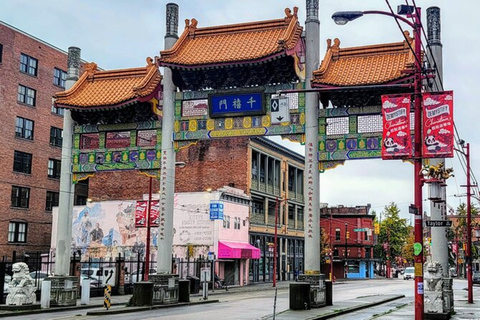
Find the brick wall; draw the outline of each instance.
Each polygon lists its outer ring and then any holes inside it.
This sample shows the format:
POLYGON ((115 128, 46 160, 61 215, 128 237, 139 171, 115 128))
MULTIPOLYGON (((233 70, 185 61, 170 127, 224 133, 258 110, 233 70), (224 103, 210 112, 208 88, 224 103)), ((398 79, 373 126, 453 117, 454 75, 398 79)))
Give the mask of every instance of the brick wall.
POLYGON ((67 54, 0 23, 0 42, 3 46, 3 57, 0 66, 0 104, 1 108, 0 127, 0 134, 2 141, 0 156, 0 205, 2 216, 0 224, 0 256, 11 256, 13 251, 17 251, 17 256, 21 257, 22 253, 39 251, 48 252, 50 245, 51 221, 51 212, 45 212, 46 191, 59 191, 59 179, 47 179, 47 166, 49 158, 61 159, 61 148, 49 146, 50 126, 63 128, 63 117, 51 113, 52 97, 54 93, 63 90, 53 84, 54 67, 67 71, 67 54), (30 188, 30 203, 28 209, 19 209, 11 208, 11 191, 12 185, 30 188), (27 243, 8 243, 8 226, 10 221, 28 222, 27 243), (32 154, 32 174, 13 173, 14 150, 20 151, 32 154), (15 125, 17 116, 29 119, 34 121, 34 141, 15 138, 15 125), (16 102, 19 83, 36 90, 36 102, 34 107, 16 102), (21 52, 38 60, 37 76, 33 76, 20 72, 20 58, 21 52))
MULTIPOLYGON (((93 201, 126 200, 138 200, 142 199, 143 195, 149 193, 149 178, 145 175, 141 174, 137 171, 112 171, 110 172, 97 172, 94 176, 89 178, 89 198, 93 201)), ((153 179, 152 193, 158 193, 159 187, 159 183, 158 179, 153 179)))
POLYGON ((197 192, 204 191, 208 188, 215 190, 219 188, 233 184, 237 188, 247 191, 247 171, 249 163, 248 150, 249 138, 232 138, 228 139, 200 141, 196 144, 181 150, 177 154, 176 161, 187 163, 184 168, 177 168, 176 173, 176 192, 197 192))

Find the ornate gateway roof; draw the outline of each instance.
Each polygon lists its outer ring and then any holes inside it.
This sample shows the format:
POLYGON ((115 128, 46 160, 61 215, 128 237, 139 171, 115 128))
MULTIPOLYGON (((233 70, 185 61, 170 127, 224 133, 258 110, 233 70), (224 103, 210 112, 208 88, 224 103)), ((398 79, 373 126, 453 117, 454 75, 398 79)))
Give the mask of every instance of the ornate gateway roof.
POLYGON ((297 14, 298 8, 294 7, 293 14, 289 8, 285 9, 285 17, 280 19, 201 28, 197 27, 197 20, 186 20, 186 26, 183 33, 172 48, 160 52, 161 56, 158 60, 159 66, 170 67, 174 72, 174 83, 182 89, 201 89, 206 87, 215 88, 244 85, 260 85, 272 82, 276 83, 293 81, 304 73, 304 66, 300 59, 304 52, 304 46, 301 36, 303 29, 299 24, 297 14), (202 69, 202 75, 197 72, 202 69))
POLYGON ((328 48, 324 59, 321 64, 319 69, 313 72, 312 86, 317 87, 334 87, 355 86, 376 85, 409 81, 414 71, 415 58, 411 49, 414 46, 413 39, 409 37, 408 31, 405 31, 405 35, 408 40, 403 42, 356 47, 346 48, 340 48, 340 42, 337 38, 331 46, 331 39, 327 40, 328 48))
POLYGON ((147 58, 147 66, 142 68, 136 68, 102 71, 97 70, 97 65, 94 63, 85 64, 85 71, 76 83, 68 90, 57 93, 54 97, 56 106, 80 111, 85 110, 91 111, 98 110, 112 109, 131 104, 135 102, 141 102, 149 100, 157 94, 160 89, 162 77, 157 67, 151 58, 147 58))

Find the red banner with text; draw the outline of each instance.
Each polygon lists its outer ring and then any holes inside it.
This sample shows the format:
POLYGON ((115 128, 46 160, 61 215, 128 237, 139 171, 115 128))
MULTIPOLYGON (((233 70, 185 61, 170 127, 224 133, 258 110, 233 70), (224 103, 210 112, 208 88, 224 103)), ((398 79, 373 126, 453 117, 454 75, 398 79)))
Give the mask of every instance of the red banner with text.
POLYGON ((423 151, 423 157, 428 158, 438 158, 453 157, 454 145, 454 132, 453 109, 453 91, 445 91, 445 92, 423 93, 423 151))
POLYGON ((412 145, 410 127, 410 109, 411 99, 409 94, 404 94, 400 95, 382 95, 382 108, 383 128, 382 159, 389 159, 408 158, 412 156, 412 145))
MULTIPOLYGON (((146 227, 147 223, 146 219, 148 210, 148 201, 136 201, 135 218, 135 227, 146 227)), ((150 217, 149 221, 150 223, 150 227, 158 227, 159 223, 159 200, 152 200, 151 202, 150 217)))

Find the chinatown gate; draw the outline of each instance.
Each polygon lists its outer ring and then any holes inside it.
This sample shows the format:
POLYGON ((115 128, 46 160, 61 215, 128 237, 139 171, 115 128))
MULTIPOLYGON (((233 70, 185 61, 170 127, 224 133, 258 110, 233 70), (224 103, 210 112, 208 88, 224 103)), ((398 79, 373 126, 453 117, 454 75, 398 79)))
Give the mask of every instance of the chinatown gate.
MULTIPOLYGON (((200 140, 245 136, 271 136, 276 135, 305 144, 305 213, 304 227, 305 251, 304 280, 311 283, 315 298, 311 306, 325 305, 323 277, 320 273, 319 172, 343 164, 345 160, 382 158, 382 94, 403 94, 412 92, 415 59, 410 50, 413 40, 407 34, 404 42, 341 49, 339 39, 329 40, 326 54, 319 67, 319 37, 318 0, 307 0, 307 16, 305 32, 298 21, 297 8, 287 9, 281 19, 199 28, 195 19, 187 20, 182 34, 178 36, 178 5, 167 4, 167 32, 165 38, 165 49, 155 61, 147 59, 147 68, 99 71, 92 65, 71 89, 57 95, 55 105, 69 110, 76 123, 73 134, 72 159, 73 183, 103 171, 136 170, 160 179, 160 214, 157 269, 159 274, 172 274, 173 202, 175 175, 175 151, 200 140), (157 67, 164 67, 163 91, 160 82, 162 78, 157 67)), ((58 233, 57 257, 70 253, 59 251, 59 243, 71 239, 71 235, 58 233)), ((68 200, 60 194, 59 216, 68 212, 68 200)), ((68 268, 55 266, 57 275, 68 275, 68 268)), ((57 229, 66 227, 68 222, 59 218, 57 229)))

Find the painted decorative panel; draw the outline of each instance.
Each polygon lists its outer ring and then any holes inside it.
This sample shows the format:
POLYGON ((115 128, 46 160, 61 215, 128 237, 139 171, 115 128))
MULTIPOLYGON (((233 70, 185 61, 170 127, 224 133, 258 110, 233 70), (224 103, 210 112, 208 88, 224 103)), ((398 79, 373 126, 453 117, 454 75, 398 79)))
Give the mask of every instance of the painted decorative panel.
POLYGON ((74 132, 74 147, 72 151, 73 160, 72 163, 72 171, 74 175, 74 180, 77 181, 88 176, 89 173, 94 173, 100 171, 125 170, 131 170, 135 169, 144 170, 160 170, 161 141, 161 121, 148 121, 150 122, 117 124, 111 125, 92 125, 76 126, 74 132))
POLYGON ((235 95, 210 91, 194 92, 177 92, 175 106, 174 140, 179 142, 189 140, 199 140, 243 136, 255 136, 278 135, 300 136, 304 133, 305 125, 305 93, 289 93, 289 121, 276 124, 272 124, 270 106, 272 96, 279 90, 302 89, 303 83, 298 84, 288 84, 275 86, 263 87, 259 97, 259 87, 252 88, 249 92, 248 88, 235 91, 235 95), (253 94, 257 94, 254 99, 257 103, 262 100, 261 106, 256 103, 254 112, 248 112, 250 107, 248 100, 253 94), (212 101, 219 103, 223 101, 228 104, 228 109, 212 108, 212 101), (209 114, 203 114, 205 101, 209 104, 209 113, 215 112, 214 118, 209 114), (235 112, 231 111, 234 103, 236 107, 235 112), (222 110, 227 112, 226 117, 222 112, 222 110))

